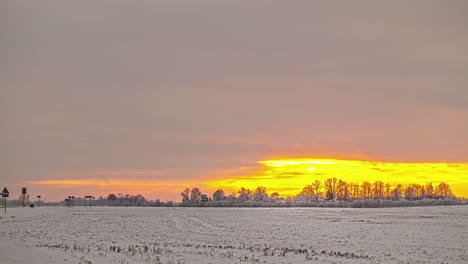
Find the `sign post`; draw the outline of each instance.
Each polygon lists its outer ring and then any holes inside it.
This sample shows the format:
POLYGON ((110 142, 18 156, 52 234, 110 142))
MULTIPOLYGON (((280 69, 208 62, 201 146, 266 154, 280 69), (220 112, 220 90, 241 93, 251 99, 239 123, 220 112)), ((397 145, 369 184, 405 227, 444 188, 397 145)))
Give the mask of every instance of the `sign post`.
POLYGON ((5 215, 6 213, 7 201, 7 197, 9 197, 9 192, 7 188, 5 186, 4 188, 1 195, 2 195, 2 197, 4 200, 4 205, 5 215))
POLYGON ((27 193, 27 188, 23 187, 22 190, 23 202, 22 203, 24 209, 25 207, 25 196, 27 193))

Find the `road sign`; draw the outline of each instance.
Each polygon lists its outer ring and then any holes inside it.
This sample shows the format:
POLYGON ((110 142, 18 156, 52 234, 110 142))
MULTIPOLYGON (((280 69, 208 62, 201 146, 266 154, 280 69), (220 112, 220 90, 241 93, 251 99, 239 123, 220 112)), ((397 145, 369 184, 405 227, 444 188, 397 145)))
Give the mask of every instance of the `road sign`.
POLYGON ((9 192, 7 188, 5 186, 2 192, 2 197, 9 197, 9 192))
POLYGON ((24 209, 25 207, 25 196, 27 193, 27 188, 23 187, 22 190, 23 202, 22 203, 24 209))

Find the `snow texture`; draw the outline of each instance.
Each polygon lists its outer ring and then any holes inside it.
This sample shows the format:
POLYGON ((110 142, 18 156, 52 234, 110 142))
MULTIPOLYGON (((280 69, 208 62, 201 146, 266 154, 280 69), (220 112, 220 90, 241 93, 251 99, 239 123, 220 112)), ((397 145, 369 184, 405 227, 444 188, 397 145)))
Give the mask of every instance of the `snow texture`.
POLYGON ((91 210, 83 207, 67 208, 52 207, 30 208, 8 208, 7 214, 0 215, 0 263, 8 264, 19 263, 71 263, 88 264, 111 263, 301 263, 468 263, 468 206, 440 206, 432 207, 357 209, 329 208, 147 208, 95 207, 91 210))

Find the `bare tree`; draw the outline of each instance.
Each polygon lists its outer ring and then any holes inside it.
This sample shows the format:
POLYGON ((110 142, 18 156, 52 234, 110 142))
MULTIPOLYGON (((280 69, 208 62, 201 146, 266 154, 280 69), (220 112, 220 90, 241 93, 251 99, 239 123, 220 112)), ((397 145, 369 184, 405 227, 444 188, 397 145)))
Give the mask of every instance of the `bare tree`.
POLYGON ((432 183, 430 182, 431 183, 427 183, 425 189, 426 197, 431 198, 433 198, 434 194, 434 189, 432 183))
POLYGON ((386 183, 384 189, 385 196, 388 200, 390 198, 391 194, 391 187, 390 183, 386 183))
POLYGON ((360 197, 360 188, 359 184, 355 183, 351 183, 349 184, 350 196, 351 198, 355 199, 360 197))
POLYGON ((415 190, 413 184, 411 184, 407 186, 404 190, 405 198, 409 200, 410 200, 414 199, 415 195, 415 190))
POLYGON ((435 192, 435 196, 439 198, 449 198, 454 197, 453 193, 449 185, 444 182, 441 182, 436 188, 435 192))
POLYGON ((300 199, 310 200, 315 199, 316 195, 315 194, 314 189, 312 185, 305 185, 302 190, 299 194, 300 199))
POLYGON ((349 193, 348 184, 340 179, 338 182, 337 186, 336 197, 339 200, 348 200, 349 198, 349 193))
POLYGON ((380 199, 384 197, 384 183, 381 181, 375 181, 372 187, 373 195, 373 197, 377 199, 380 199))
POLYGON ((371 198, 372 194, 372 186, 368 181, 365 181, 361 184, 361 188, 362 198, 365 199, 371 198))
POLYGON ((315 192, 315 197, 317 202, 320 195, 321 195, 321 191, 323 187, 322 182, 318 180, 316 180, 311 184, 314 194, 315 192))
POLYGON ((328 200, 334 200, 336 196, 337 186, 337 181, 339 181, 335 178, 328 178, 330 179, 326 179, 324 183, 326 194, 327 201, 328 200))
POLYGON ((182 198, 182 202, 185 203, 189 202, 190 189, 188 188, 186 188, 181 194, 182 198))
POLYGON ((418 184, 413 184, 414 194, 414 198, 419 199, 423 197, 424 187, 422 185, 418 184))

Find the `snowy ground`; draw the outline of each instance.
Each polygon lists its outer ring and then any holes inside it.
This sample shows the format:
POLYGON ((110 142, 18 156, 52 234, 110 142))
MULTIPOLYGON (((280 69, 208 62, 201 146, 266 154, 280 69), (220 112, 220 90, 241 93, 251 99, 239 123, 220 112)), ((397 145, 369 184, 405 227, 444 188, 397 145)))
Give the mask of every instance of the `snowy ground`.
POLYGON ((442 206, 436 207, 361 209, 316 208, 128 208, 95 207, 91 210, 83 208, 9 208, 6 214, 0 213, 0 263, 8 264, 15 263, 78 263, 82 264, 99 263, 308 263, 468 263, 468 206, 442 206))

